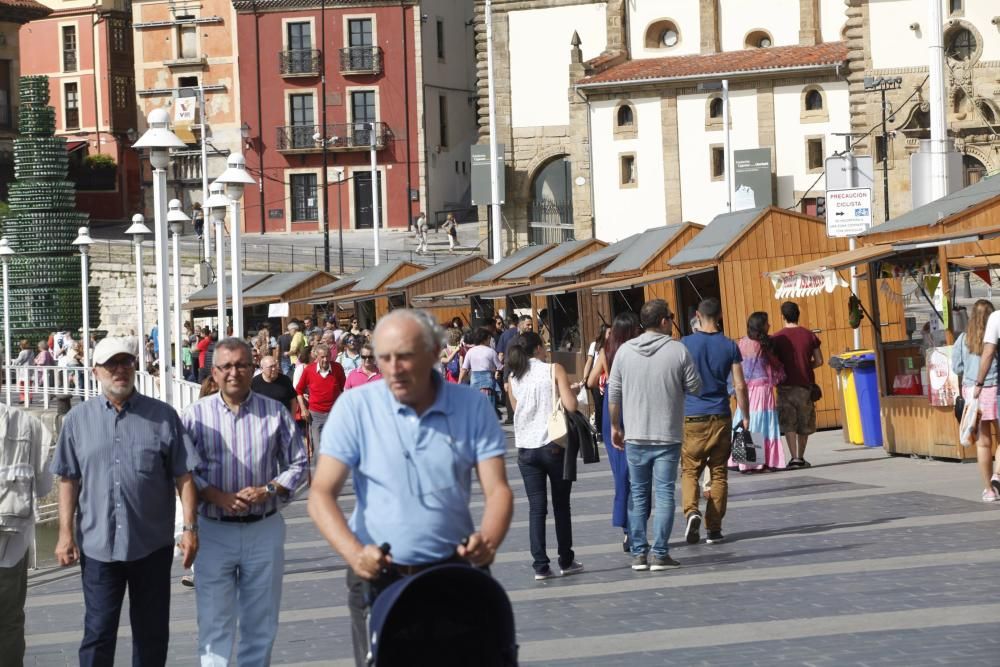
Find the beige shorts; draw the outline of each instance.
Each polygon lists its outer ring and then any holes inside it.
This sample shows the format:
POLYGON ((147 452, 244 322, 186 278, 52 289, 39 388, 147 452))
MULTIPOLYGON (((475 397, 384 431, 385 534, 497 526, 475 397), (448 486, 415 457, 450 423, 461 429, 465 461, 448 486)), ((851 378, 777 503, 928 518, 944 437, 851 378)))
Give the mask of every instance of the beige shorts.
POLYGON ((777 404, 779 423, 782 434, 791 433, 807 436, 816 432, 816 418, 815 405, 810 399, 810 391, 809 387, 789 386, 778 386, 777 391, 777 404))

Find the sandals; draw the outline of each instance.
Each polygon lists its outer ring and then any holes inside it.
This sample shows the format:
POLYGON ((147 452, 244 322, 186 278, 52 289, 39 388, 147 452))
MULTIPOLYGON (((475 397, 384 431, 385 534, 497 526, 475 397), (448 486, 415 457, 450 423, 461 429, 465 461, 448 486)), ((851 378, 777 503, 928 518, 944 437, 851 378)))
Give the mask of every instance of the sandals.
POLYGON ((786 469, 801 468, 807 468, 812 465, 802 458, 793 458, 786 464, 786 469))

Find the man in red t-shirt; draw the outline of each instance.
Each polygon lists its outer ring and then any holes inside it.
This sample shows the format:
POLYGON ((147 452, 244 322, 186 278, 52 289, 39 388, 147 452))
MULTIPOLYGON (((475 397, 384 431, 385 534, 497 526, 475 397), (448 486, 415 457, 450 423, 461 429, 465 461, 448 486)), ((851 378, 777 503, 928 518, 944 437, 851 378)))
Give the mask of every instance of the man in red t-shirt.
POLYGON ((321 431, 336 400, 344 390, 346 379, 344 370, 340 364, 331 364, 329 349, 323 345, 317 345, 312 350, 311 356, 316 361, 306 366, 296 387, 301 413, 309 424, 311 445, 319 444, 321 431))
POLYGON ((786 378, 778 387, 777 404, 780 429, 786 438, 791 456, 786 468, 799 468, 810 467, 804 457, 808 436, 816 431, 815 405, 811 399, 811 387, 815 381, 814 369, 823 365, 820 340, 812 331, 799 325, 800 311, 796 303, 788 301, 781 304, 781 313, 786 326, 772 337, 776 355, 784 366, 786 378))
POLYGON ((211 375, 211 369, 208 364, 207 352, 212 344, 211 330, 207 327, 203 327, 201 331, 201 336, 196 345, 198 356, 198 374, 197 376, 199 383, 211 375))

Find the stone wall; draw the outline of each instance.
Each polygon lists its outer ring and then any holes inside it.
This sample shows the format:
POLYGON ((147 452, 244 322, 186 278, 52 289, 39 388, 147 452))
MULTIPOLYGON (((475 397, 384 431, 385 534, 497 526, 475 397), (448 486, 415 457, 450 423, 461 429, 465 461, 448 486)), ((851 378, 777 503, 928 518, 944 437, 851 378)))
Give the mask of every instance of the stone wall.
MULTIPOLYGON (((100 321, 92 325, 95 329, 105 330, 111 335, 136 335, 137 324, 136 292, 134 254, 123 246, 120 252, 113 252, 111 258, 105 256, 91 263, 91 284, 100 289, 101 295, 100 321)), ((156 283, 154 253, 150 247, 143 254, 144 318, 145 333, 149 333, 156 321, 156 283)), ((200 289, 197 283, 196 266, 189 262, 181 267, 181 297, 182 303, 192 294, 200 289)), ((167 285, 171 305, 173 302, 172 283, 167 285)), ((190 312, 184 311, 185 320, 190 317, 190 312)))

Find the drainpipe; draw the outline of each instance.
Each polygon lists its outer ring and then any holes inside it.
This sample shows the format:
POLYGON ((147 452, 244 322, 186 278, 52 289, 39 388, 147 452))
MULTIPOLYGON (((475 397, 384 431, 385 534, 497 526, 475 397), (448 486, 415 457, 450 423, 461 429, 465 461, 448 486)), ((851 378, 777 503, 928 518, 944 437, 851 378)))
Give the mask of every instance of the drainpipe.
MULTIPOLYGON (((588 151, 590 167, 589 171, 590 175, 590 180, 588 184, 590 191, 591 215, 591 238, 596 240, 596 210, 594 188, 593 184, 594 178, 594 155, 592 125, 592 111, 591 104, 588 97, 582 95, 579 88, 575 88, 576 94, 587 104, 587 127, 588 151)), ((571 187, 575 184, 571 183, 571 187)))
POLYGON ((266 219, 265 212, 264 178, 265 174, 264 161, 264 154, 265 150, 263 140, 262 111, 263 106, 261 85, 261 75, 259 17, 257 5, 257 0, 253 0, 253 4, 255 36, 255 44, 257 103, 257 138, 256 147, 258 156, 260 171, 258 182, 260 209, 260 232, 263 236, 266 232, 265 223, 266 219))
MULTIPOLYGON (((99 5, 96 1, 93 7, 94 11, 94 18, 92 22, 92 68, 93 72, 92 76, 94 100, 96 147, 99 154, 101 150, 101 120, 99 110, 99 100, 98 79, 99 73, 96 66, 98 49, 97 42, 97 27, 104 19, 99 9, 99 5)), ((83 125, 81 117, 81 126, 83 125)))

